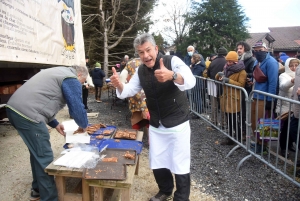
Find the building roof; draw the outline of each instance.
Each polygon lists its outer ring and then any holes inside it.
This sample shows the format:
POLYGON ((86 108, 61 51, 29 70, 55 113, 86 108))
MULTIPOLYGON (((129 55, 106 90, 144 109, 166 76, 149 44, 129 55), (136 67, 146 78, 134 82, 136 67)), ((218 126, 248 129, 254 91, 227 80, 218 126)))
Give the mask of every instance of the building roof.
POLYGON ((300 26, 293 26, 291 27, 269 27, 270 32, 260 33, 250 33, 250 38, 245 41, 251 46, 255 44, 258 40, 263 40, 271 49, 273 44, 274 51, 295 50, 297 50, 300 46, 300 26), (272 45, 272 38, 275 40, 272 45))

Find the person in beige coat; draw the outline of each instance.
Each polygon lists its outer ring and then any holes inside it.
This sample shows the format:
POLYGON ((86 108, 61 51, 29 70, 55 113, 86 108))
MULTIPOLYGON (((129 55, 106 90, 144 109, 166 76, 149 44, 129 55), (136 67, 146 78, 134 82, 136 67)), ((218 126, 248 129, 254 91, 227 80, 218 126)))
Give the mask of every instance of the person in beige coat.
MULTIPOLYGON (((222 94, 220 97, 220 102, 221 112, 225 112, 228 124, 228 129, 229 135, 233 137, 233 131, 237 135, 237 139, 240 140, 241 138, 241 129, 239 125, 238 126, 239 120, 239 113, 241 109, 241 90, 224 85, 222 94)), ((244 87, 246 82, 247 74, 245 70, 244 62, 238 60, 238 54, 234 51, 230 51, 225 58, 226 60, 226 64, 223 71, 216 74, 216 79, 224 82, 230 84, 238 86, 242 88, 244 87)), ((221 142, 222 145, 232 145, 233 141, 228 137, 225 141, 221 142)))

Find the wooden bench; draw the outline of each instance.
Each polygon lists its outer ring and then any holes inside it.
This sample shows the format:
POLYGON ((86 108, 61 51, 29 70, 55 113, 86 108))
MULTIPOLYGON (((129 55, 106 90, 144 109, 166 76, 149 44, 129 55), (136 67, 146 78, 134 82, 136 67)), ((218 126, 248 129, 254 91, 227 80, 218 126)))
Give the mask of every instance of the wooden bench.
MULTIPOLYGON (((50 175, 54 175, 58 192, 58 196, 60 201, 90 201, 90 186, 94 187, 94 201, 103 201, 104 193, 105 188, 115 189, 111 200, 117 200, 121 199, 123 201, 129 201, 130 199, 131 188, 133 181, 134 175, 138 175, 139 165, 139 157, 135 165, 127 165, 127 176, 126 180, 121 181, 111 180, 86 180, 82 178, 83 173, 84 169, 83 168, 77 169, 79 168, 68 168, 66 167, 53 165, 54 161, 46 167, 45 171, 50 175), (82 182, 82 194, 68 193, 66 191, 66 179, 67 177, 81 178, 82 182)), ((139 130, 137 138, 138 141, 142 141, 143 136, 143 132, 139 130)))

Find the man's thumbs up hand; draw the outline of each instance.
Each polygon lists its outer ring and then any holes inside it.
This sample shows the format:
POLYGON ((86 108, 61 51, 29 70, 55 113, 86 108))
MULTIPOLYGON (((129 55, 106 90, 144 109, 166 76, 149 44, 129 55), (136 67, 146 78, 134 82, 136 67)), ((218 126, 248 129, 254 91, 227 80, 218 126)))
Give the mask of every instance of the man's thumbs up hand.
POLYGON ((117 74, 115 67, 112 67, 112 69, 113 75, 117 74))
POLYGON ((173 71, 168 70, 164 65, 163 63, 163 59, 161 58, 159 62, 160 66, 160 69, 155 70, 155 76, 159 82, 165 82, 169 80, 172 80, 173 71))
POLYGON ((113 66, 112 68, 112 72, 113 74, 110 78, 110 80, 113 86, 116 88, 120 87, 121 83, 119 79, 119 77, 118 73, 117 73, 115 68, 113 66))

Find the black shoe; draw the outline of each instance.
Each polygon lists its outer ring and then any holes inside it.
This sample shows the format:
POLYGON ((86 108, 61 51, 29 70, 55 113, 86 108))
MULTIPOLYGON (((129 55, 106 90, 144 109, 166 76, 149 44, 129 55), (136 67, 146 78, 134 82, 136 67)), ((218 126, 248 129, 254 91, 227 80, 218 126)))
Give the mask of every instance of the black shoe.
POLYGON ((296 152, 295 148, 292 146, 287 149, 292 152, 296 152))
POLYGON ((29 200, 31 201, 35 201, 40 200, 40 196, 39 192, 35 191, 37 190, 31 189, 31 195, 29 200))
POLYGON ((151 200, 148 201, 169 201, 173 199, 172 194, 171 195, 167 195, 161 192, 158 192, 156 195, 149 199, 151 200))
POLYGON ((193 114, 192 117, 192 119, 199 119, 201 118, 197 115, 193 114))
POLYGON ((219 144, 224 145, 233 145, 236 143, 234 141, 229 138, 226 139, 220 142, 222 143, 219 144))
MULTIPOLYGON (((282 148, 281 152, 281 156, 284 157, 285 157, 286 150, 283 150, 282 148)), ((289 152, 287 152, 287 158, 289 158, 289 152)))

